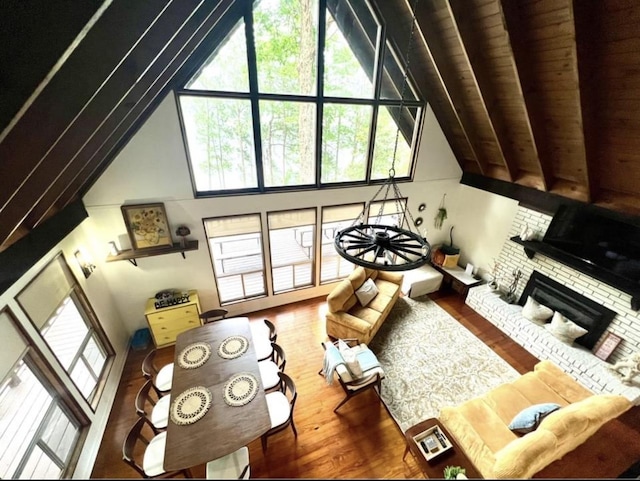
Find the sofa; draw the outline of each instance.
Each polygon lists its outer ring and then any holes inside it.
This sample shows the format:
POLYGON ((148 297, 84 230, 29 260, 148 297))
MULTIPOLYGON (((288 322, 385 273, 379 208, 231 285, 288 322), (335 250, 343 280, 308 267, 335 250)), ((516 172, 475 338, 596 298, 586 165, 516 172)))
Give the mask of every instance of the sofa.
POLYGON ((404 276, 400 273, 389 271, 381 271, 358 266, 347 278, 340 281, 327 297, 326 330, 329 337, 335 339, 357 339, 359 343, 368 344, 382 325, 399 296, 404 276), (357 291, 362 288, 368 279, 372 280, 377 293, 364 307, 358 299, 357 291))
POLYGON ((496 479, 515 478, 528 478, 581 445, 606 423, 619 416, 632 407, 632 403, 624 396, 612 394, 594 394, 581 385, 552 362, 544 359, 536 364, 533 371, 527 373, 510 383, 503 384, 481 396, 469 400, 457 406, 443 407, 439 414, 439 419, 483 477, 496 479), (560 408, 543 417, 535 429, 525 434, 519 434, 508 427, 516 415, 526 408, 543 403, 557 403, 560 408))

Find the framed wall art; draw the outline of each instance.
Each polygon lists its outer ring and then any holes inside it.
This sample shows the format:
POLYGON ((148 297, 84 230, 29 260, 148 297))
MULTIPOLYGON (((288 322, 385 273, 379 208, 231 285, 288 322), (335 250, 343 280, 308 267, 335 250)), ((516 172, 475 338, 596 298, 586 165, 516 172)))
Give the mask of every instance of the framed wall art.
POLYGON ((594 352, 595 356, 605 361, 609 358, 612 353, 620 343, 623 339, 619 336, 608 331, 605 334, 602 341, 600 343, 596 348, 594 352))
POLYGON ((153 248, 172 247, 173 243, 164 206, 161 202, 154 204, 123 205, 121 208, 133 251, 138 251, 153 248))

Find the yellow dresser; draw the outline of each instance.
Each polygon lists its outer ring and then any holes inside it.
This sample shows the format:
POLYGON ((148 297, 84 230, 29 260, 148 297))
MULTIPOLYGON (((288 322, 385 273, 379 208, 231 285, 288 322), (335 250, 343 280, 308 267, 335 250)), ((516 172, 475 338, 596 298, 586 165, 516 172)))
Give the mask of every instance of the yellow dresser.
POLYGON ((148 299, 145 311, 145 316, 156 347, 158 348, 175 344, 177 335, 185 331, 202 325, 201 319, 199 318, 200 308, 197 290, 189 291, 189 301, 161 308, 155 308, 155 298, 148 299))

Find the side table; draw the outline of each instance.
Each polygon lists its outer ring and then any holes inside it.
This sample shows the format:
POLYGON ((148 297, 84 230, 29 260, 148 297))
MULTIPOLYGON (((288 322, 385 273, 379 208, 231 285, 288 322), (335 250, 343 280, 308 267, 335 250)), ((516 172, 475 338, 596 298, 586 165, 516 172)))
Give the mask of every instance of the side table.
POLYGON ((465 299, 470 287, 474 287, 484 282, 482 279, 473 277, 473 276, 466 274, 465 270, 458 266, 451 268, 447 268, 434 264, 433 267, 438 271, 443 274, 444 277, 442 283, 443 286, 449 286, 464 297, 465 299))
POLYGON ((407 452, 411 452, 426 477, 431 479, 444 478, 444 468, 447 466, 459 466, 465 468, 467 478, 482 478, 482 477, 451 435, 441 423, 435 418, 430 418, 409 428, 405 433, 406 448, 403 456, 403 460, 405 459, 407 452), (435 425, 441 430, 451 443, 453 447, 446 452, 428 461, 425 458, 413 438, 417 435, 427 430, 435 425))

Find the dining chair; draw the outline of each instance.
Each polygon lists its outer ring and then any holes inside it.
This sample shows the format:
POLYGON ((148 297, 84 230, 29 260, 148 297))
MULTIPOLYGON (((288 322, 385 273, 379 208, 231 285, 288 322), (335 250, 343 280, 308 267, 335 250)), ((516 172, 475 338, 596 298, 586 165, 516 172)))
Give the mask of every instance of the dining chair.
POLYGON ((263 387, 265 391, 271 391, 279 386, 280 380, 277 372, 284 372, 286 361, 286 356, 282 347, 276 343, 272 343, 273 347, 272 354, 270 358, 258 362, 263 387))
POLYGON ((283 372, 279 372, 278 375, 280 379, 279 390, 272 392, 266 393, 266 398, 271 424, 271 428, 265 433, 261 437, 262 446, 263 452, 266 452, 267 446, 267 438, 272 435, 283 430, 290 425, 293 431, 295 437, 297 437, 297 431, 294 424, 293 413, 297 397, 297 392, 296 387, 292 378, 283 372))
POLYGON ((204 312, 199 315, 200 319, 204 322, 202 323, 205 324, 219 320, 223 319, 228 315, 228 310, 220 308, 218 309, 212 309, 204 312))
POLYGON ((250 327, 251 325, 252 337, 257 338, 263 339, 265 338, 271 342, 276 342, 277 338, 277 330, 275 325, 271 321, 267 319, 263 319, 263 322, 251 322, 250 327))
POLYGON ((251 322, 250 325, 256 353, 258 361, 262 361, 270 358, 273 354, 273 349, 272 344, 277 340, 277 331, 275 325, 267 319, 263 319, 263 322, 251 322))
POLYGON ((220 458, 210 461, 206 465, 206 479, 250 479, 249 450, 245 445, 234 452, 220 458))
POLYGON ((187 478, 193 477, 189 469, 166 472, 163 466, 167 432, 166 431, 156 434, 152 424, 146 417, 140 417, 133 425, 125 438, 123 445, 123 460, 144 478, 167 478, 182 474, 187 478))
POLYGON ((155 360, 157 353, 157 349, 153 348, 147 355, 143 361, 142 367, 142 371, 144 378, 152 380, 152 381, 156 389, 161 395, 165 395, 171 390, 174 366, 173 362, 166 364, 159 369, 156 365, 155 360))
POLYGON ((136 395, 135 404, 136 411, 139 416, 148 418, 154 428, 156 434, 167 428, 169 416, 170 404, 170 395, 163 396, 156 389, 151 380, 147 379, 136 395), (155 396, 151 393, 155 393, 155 396))

